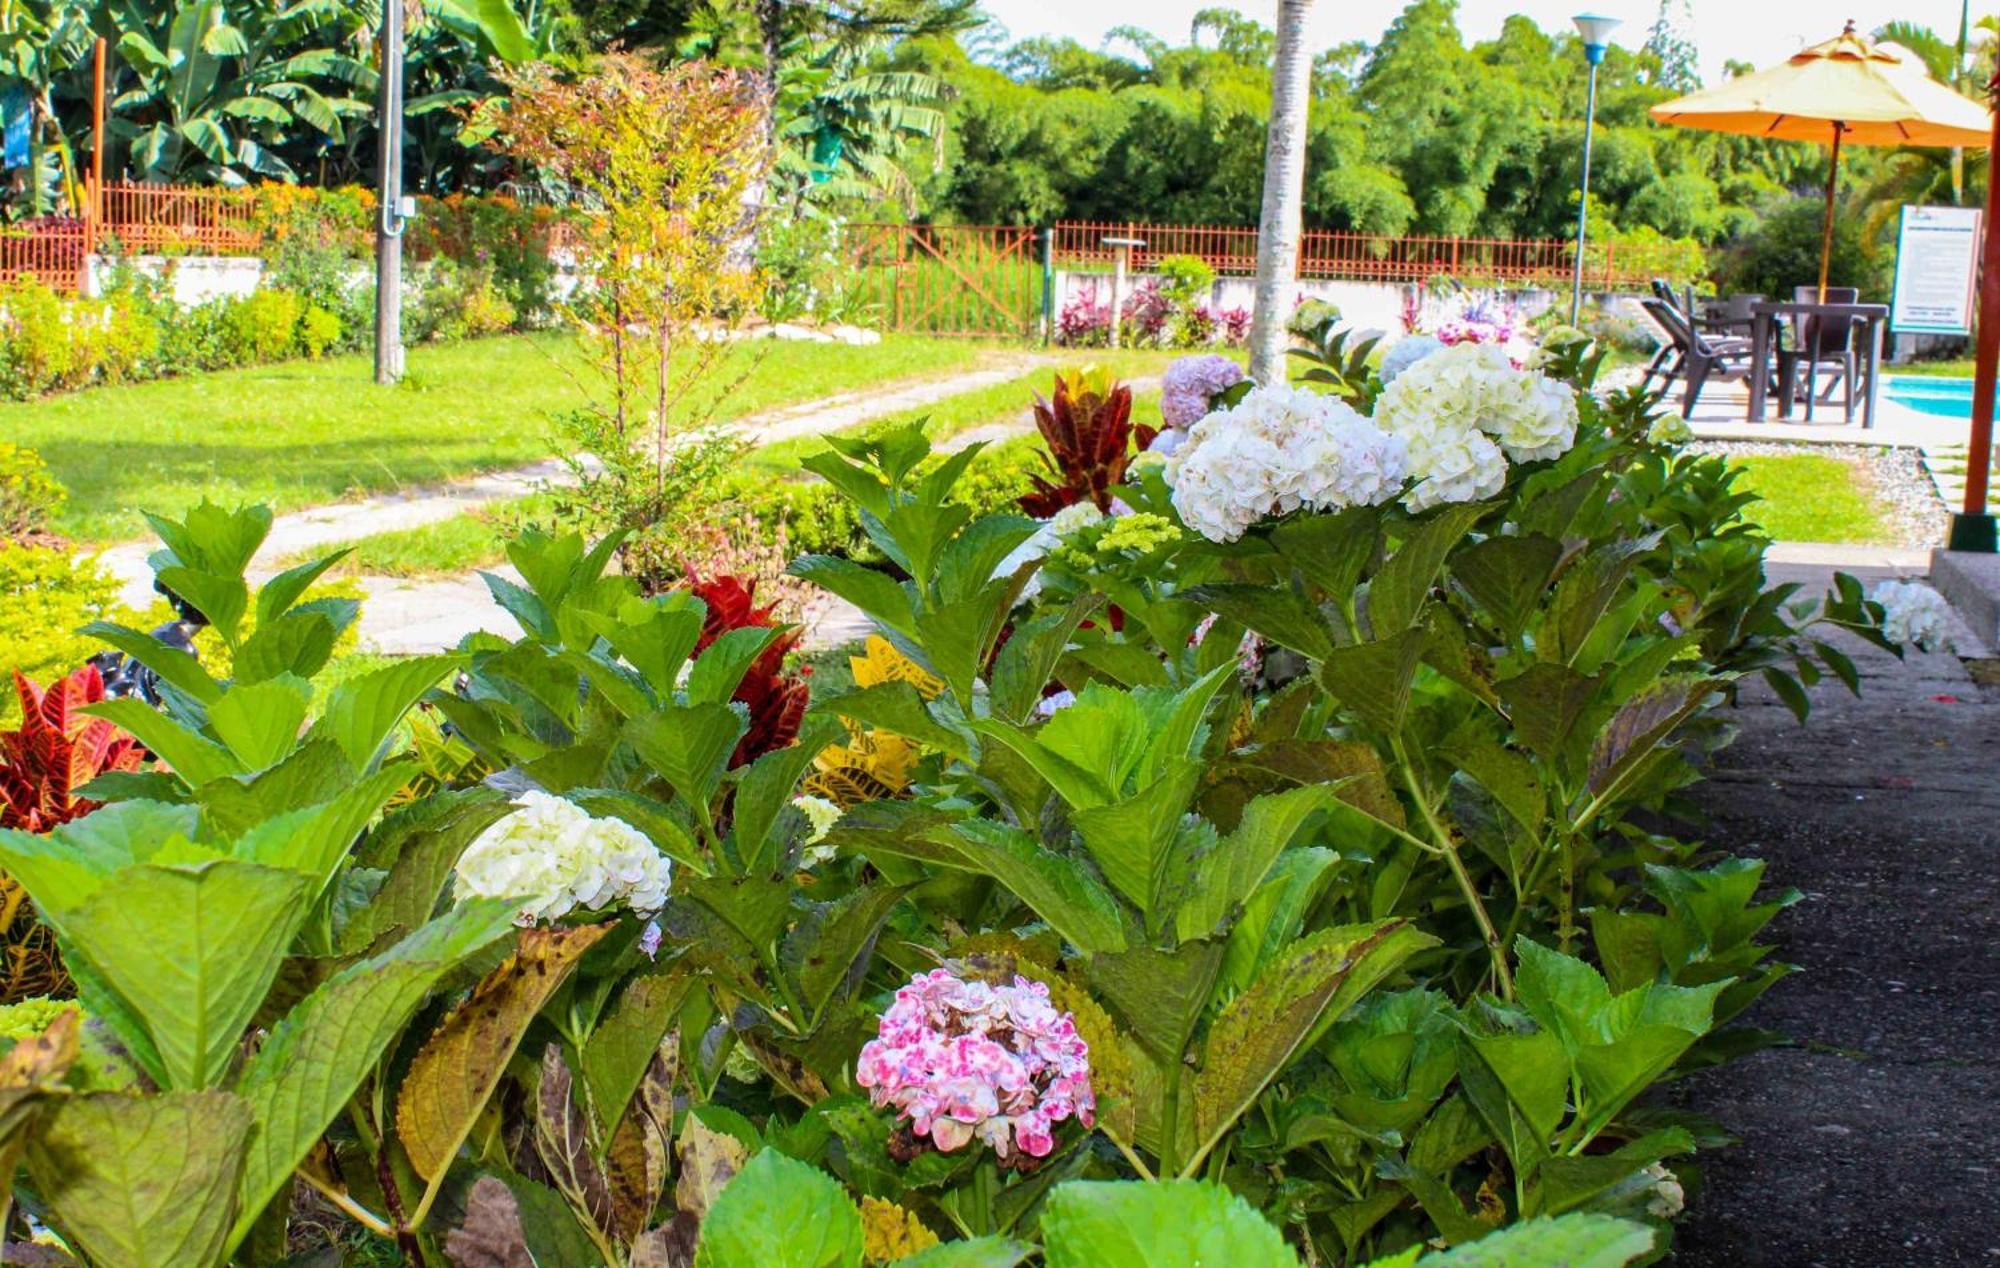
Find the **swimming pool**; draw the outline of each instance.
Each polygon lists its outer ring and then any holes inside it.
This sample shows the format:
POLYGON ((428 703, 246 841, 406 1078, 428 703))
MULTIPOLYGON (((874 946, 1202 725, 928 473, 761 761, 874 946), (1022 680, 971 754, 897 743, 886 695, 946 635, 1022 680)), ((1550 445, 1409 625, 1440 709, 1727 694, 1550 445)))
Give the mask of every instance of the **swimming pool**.
POLYGON ((1968 378, 1892 375, 1883 378, 1884 395, 1891 401, 1926 415, 1963 420, 1971 418, 1972 380, 1968 378))

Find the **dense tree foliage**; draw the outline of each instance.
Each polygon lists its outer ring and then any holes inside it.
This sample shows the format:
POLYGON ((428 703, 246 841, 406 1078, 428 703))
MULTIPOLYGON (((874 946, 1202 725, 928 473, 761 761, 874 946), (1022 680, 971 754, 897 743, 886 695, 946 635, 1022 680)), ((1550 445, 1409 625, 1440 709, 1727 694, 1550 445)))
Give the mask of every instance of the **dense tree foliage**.
MULTIPOLYGON (((1202 10, 1182 43, 1133 26, 1114 30, 1099 49, 1041 37, 1011 42, 967 0, 518 0, 423 0, 410 25, 409 183, 430 192, 499 187, 533 176, 489 140, 505 102, 496 64, 548 59, 575 67, 613 45, 667 61, 706 58, 740 71, 759 99, 776 157, 765 202, 798 210, 956 222, 1044 224, 1063 218, 1250 225, 1258 220, 1273 33, 1233 8, 1202 10)), ((159 179, 357 181, 373 176, 376 0, 316 0, 271 10, 237 0, 17 0, 0 23, 0 87, 22 86, 43 120, 45 205, 54 205, 88 159, 90 35, 112 38, 110 172, 159 179)), ((1379 38, 1316 51, 1304 208, 1308 226, 1397 234, 1561 238, 1574 225, 1587 69, 1575 36, 1515 15, 1493 39, 1468 44, 1453 0, 1412 0, 1379 38)), ((1609 52, 1600 72, 1591 220, 1601 233, 1730 242, 1754 234, 1773 210, 1824 191, 1822 148, 1682 131, 1653 124, 1647 109, 1695 83, 1683 0, 1663 0, 1658 20, 1609 52)), ((1847 157, 1843 196, 1863 244, 1883 240, 1902 201, 1973 202, 1983 196, 1984 154, 1856 149, 1847 157)), ((1967 56, 1930 30, 1897 21, 1878 33, 1908 48, 1933 74, 1974 92, 1991 67, 1996 31, 1983 23, 1967 56)), ((17 178, 12 204, 19 215, 33 183, 17 178)))

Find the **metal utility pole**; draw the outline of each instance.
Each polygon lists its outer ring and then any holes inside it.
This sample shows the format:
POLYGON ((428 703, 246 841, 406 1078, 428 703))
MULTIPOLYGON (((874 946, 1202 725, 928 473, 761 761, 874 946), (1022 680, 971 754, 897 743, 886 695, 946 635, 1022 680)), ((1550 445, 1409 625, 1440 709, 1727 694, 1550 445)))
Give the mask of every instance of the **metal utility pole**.
POLYGON ((404 357, 400 328, 401 288, 403 117, 403 0, 383 0, 380 34, 380 66, 378 116, 380 138, 375 351, 375 380, 380 385, 393 385, 402 378, 404 357))

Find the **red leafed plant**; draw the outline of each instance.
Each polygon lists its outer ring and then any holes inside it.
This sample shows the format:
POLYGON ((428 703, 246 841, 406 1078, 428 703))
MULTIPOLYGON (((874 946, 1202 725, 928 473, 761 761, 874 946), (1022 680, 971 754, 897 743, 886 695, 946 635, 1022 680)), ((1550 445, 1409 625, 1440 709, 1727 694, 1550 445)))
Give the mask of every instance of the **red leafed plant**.
POLYGON ((44 690, 15 671, 14 678, 24 715, 20 729, 0 734, 0 826, 39 833, 92 812, 100 804, 74 796, 74 791, 103 772, 137 770, 145 753, 135 740, 107 721, 80 714, 81 707, 104 700, 104 683, 96 666, 85 666, 44 690))
MULTIPOLYGON (((768 752, 789 746, 796 739, 810 696, 805 674, 784 672, 784 658, 798 644, 798 633, 788 633, 778 638, 750 665, 731 699, 746 705, 750 722, 732 757, 731 767, 740 767, 768 752)), ((687 576, 687 588, 707 605, 704 627, 696 646, 697 655, 728 631, 745 628, 770 628, 779 624, 772 616, 773 605, 755 605, 756 582, 728 573, 702 578, 690 570, 687 576)))
POLYGON ((1037 394, 1034 406, 1035 422, 1048 448, 1047 458, 1057 480, 1031 475, 1035 490, 1017 500, 1026 513, 1041 519, 1088 498, 1103 512, 1111 509, 1110 489, 1122 483, 1135 438, 1142 448, 1156 434, 1153 428, 1131 425, 1131 388, 1114 382, 1108 371, 1088 366, 1070 376, 1056 373, 1052 398, 1045 401, 1037 394))

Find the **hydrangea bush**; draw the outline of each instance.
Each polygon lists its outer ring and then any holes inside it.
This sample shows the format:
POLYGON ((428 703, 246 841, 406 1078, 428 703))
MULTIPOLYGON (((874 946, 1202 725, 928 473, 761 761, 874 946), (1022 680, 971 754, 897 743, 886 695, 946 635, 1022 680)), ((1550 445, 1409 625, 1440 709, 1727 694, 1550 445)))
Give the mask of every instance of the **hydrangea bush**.
POLYGON ((1891 647, 1937 633, 1936 597, 1841 579, 1817 604, 1763 582, 1764 548, 1728 463, 1659 438, 1646 396, 1592 390, 1598 354, 1568 343, 1524 371, 1464 344, 1417 360, 1385 387, 1359 343, 1318 332, 1307 386, 1227 387, 1170 458, 1072 444, 1028 496, 1047 516, 977 512, 956 494, 974 454, 932 455, 921 425, 833 439, 806 464, 848 503, 884 564, 808 555, 792 571, 863 609, 879 630, 847 691, 816 693, 791 652, 797 633, 718 578, 655 595, 610 568, 620 541, 523 533, 488 588, 523 631, 324 682, 352 601, 303 599, 331 557, 249 586, 270 513, 204 507, 160 526, 162 580, 213 618, 229 671, 121 625, 92 631, 159 677, 159 697, 91 705, 161 760, 94 780, 89 811, 43 835, 0 831, 0 860, 53 930, 82 996, 0 1055, 16 1110, 0 1134, 38 1219, 84 1264, 282 1262, 290 1212, 403 1261, 860 1268, 866 1260, 1143 1268, 1175 1254, 1250 1266, 1646 1261, 1664 1255, 1706 1125, 1643 1100, 1649 1086, 1763 1043, 1740 1015, 1789 971, 1759 935, 1793 894, 1767 887, 1761 861, 1716 858, 1671 834, 1681 795, 1729 732, 1719 708, 1752 676, 1803 711, 1817 675, 1859 681, 1832 630, 1891 647), (868 749, 895 778, 821 781, 868 749), (461 758, 423 761, 423 735, 461 758), (438 726, 402 725, 419 701, 438 726))

